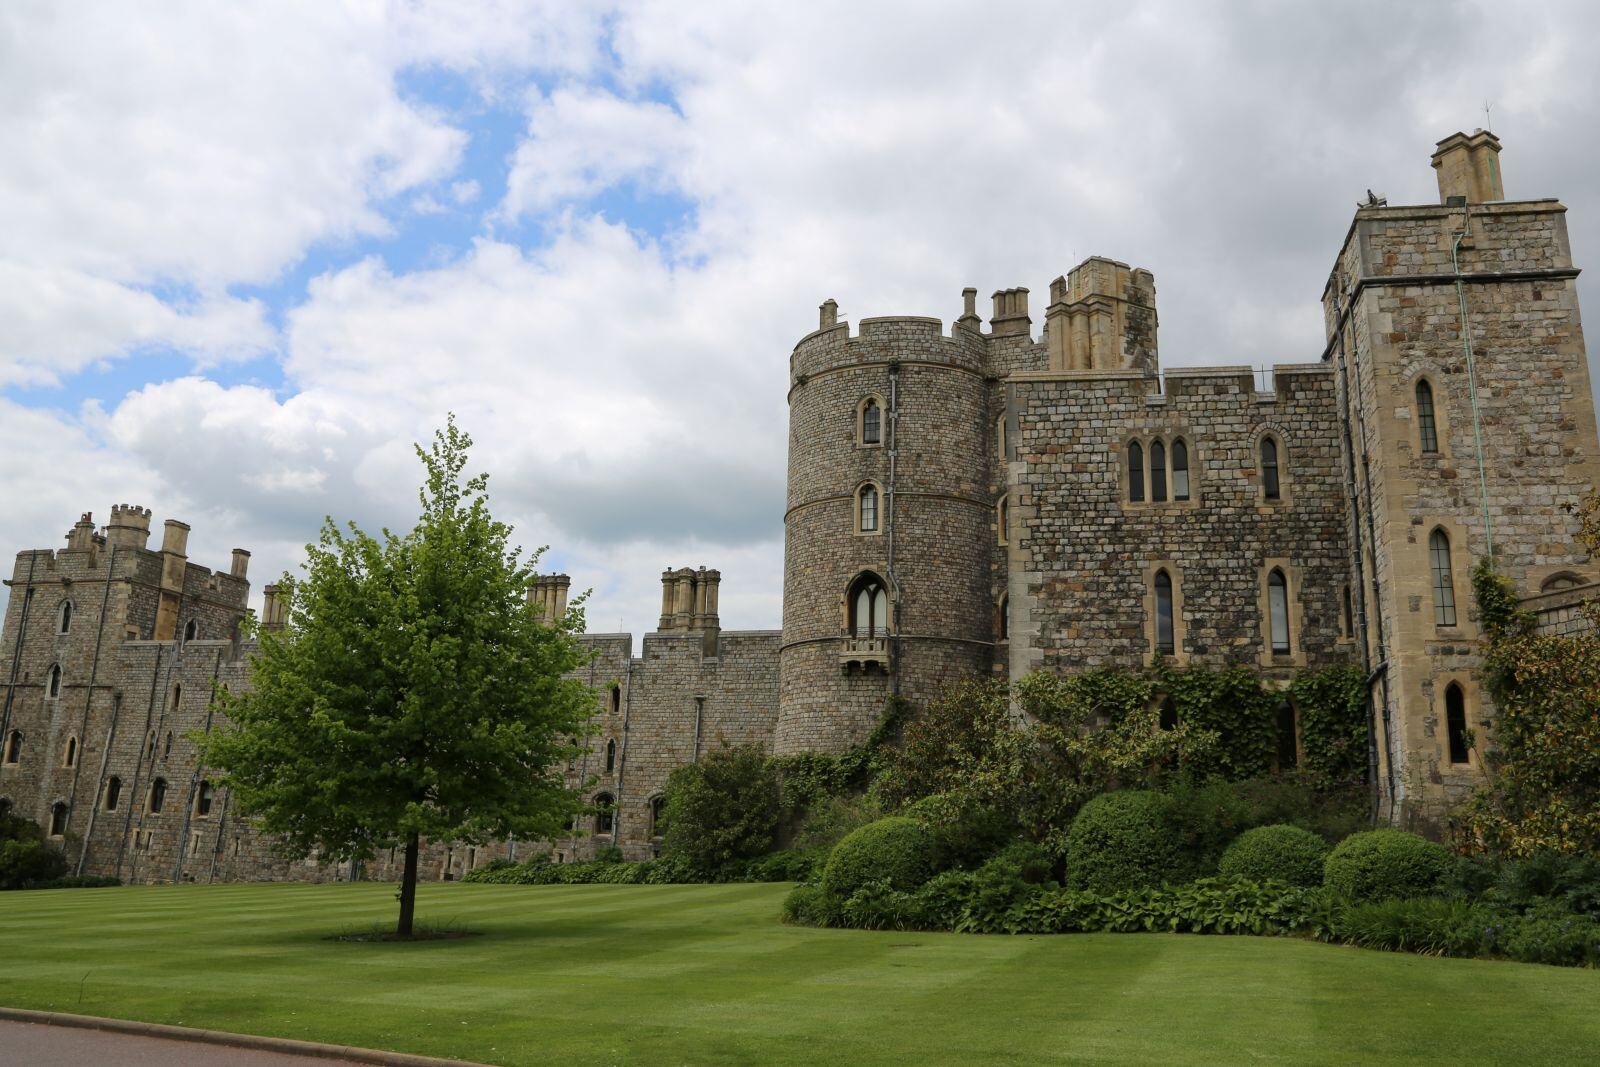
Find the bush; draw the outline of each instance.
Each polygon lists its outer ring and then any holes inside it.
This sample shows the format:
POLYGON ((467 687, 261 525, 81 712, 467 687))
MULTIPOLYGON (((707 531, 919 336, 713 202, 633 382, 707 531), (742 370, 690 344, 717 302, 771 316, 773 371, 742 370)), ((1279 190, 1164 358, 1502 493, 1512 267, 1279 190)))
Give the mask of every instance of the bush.
POLYGON ((892 817, 876 821, 849 834, 835 847, 826 864, 822 884, 827 893, 843 901, 869 882, 881 881, 894 890, 910 890, 921 886, 933 874, 931 865, 932 837, 920 824, 910 818, 892 817))
POLYGON ((60 889, 105 888, 122 886, 120 879, 109 876, 84 876, 67 876, 36 883, 28 887, 34 889, 60 889))
POLYGON ((1547 851, 1539 851, 1519 860, 1504 863, 1492 897, 1521 911, 1546 900, 1558 902, 1574 913, 1600 919, 1600 857, 1547 851))
POLYGON ((1342 914, 1335 929, 1339 939, 1362 947, 1442 956, 1469 957, 1477 954, 1494 941, 1496 917, 1490 909, 1467 901, 1432 897, 1411 899, 1393 899, 1350 905, 1342 914))
POLYGON ((837 903, 828 898, 820 886, 813 884, 802 884, 797 886, 786 896, 782 906, 782 916, 784 921, 792 924, 816 926, 837 925, 837 903))
POLYGON ((1497 931, 1497 943, 1492 946, 1501 955, 1522 962, 1570 966, 1600 966, 1600 923, 1572 913, 1558 904, 1549 904, 1532 909, 1526 915, 1508 917, 1497 931))
POLYGON ((818 855, 814 852, 794 850, 778 851, 752 861, 744 869, 742 881, 750 882, 803 881, 811 877, 818 863, 818 855))
POLYGON ((918 801, 908 806, 901 814, 913 819, 929 831, 933 841, 932 864, 934 871, 977 867, 1016 839, 1019 829, 1015 822, 1004 814, 990 807, 965 802, 961 797, 949 794, 939 794, 918 801))
POLYGON ((1318 835, 1291 825, 1277 824, 1248 830, 1234 841, 1222 855, 1219 866, 1221 876, 1244 878, 1259 882, 1278 881, 1297 886, 1314 887, 1322 884, 1328 846, 1318 835))
POLYGON ((1433 892, 1452 870, 1452 856, 1445 847, 1408 832, 1390 829, 1379 829, 1354 834, 1335 847, 1325 860, 1324 875, 1325 885, 1337 895, 1355 902, 1426 896, 1433 892))
POLYGON ((670 856, 680 856, 713 879, 721 868, 764 855, 772 849, 782 813, 778 779, 765 753, 752 746, 714 752, 701 762, 674 769, 668 780, 663 851, 670 856))
POLYGON ((28 888, 65 876, 68 866, 64 855, 46 841, 42 829, 29 820, 0 812, 0 890, 28 888))
POLYGON ((1141 790, 1128 790, 1101 795, 1085 804, 1071 825, 1067 847, 1067 880, 1071 888, 1101 893, 1159 885, 1183 865, 1179 843, 1167 821, 1167 808, 1158 794, 1141 790))
POLYGON ((824 857, 841 840, 851 832, 882 817, 881 806, 870 796, 843 795, 827 797, 815 803, 808 809, 793 838, 792 845, 796 850, 818 853, 824 857))

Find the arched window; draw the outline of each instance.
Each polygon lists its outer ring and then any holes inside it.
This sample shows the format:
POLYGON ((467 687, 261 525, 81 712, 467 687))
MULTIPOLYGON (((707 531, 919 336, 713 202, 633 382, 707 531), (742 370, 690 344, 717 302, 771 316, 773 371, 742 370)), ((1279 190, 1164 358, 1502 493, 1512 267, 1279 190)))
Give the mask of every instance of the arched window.
POLYGON ((65 635, 70 632, 73 610, 72 602, 64 600, 60 606, 58 618, 58 634, 65 635))
POLYGON ((664 795, 658 795, 651 798, 650 803, 650 837, 663 837, 667 799, 664 795))
POLYGON ((1470 749, 1467 730, 1464 693, 1460 685, 1452 682, 1446 689, 1445 696, 1449 763, 1458 765, 1470 763, 1470 749))
POLYGON ((1179 722, 1177 706, 1174 699, 1168 695, 1162 702, 1159 710, 1158 725, 1161 730, 1166 731, 1176 730, 1179 722))
POLYGON ((60 837, 65 835, 67 827, 69 809, 66 803, 58 801, 52 805, 49 836, 60 837))
POLYGON ((1009 545, 1009 496, 1002 496, 996 504, 996 520, 998 541, 1000 545, 1009 545))
POLYGON ((1278 705, 1276 711, 1276 766, 1279 771, 1294 769, 1298 764, 1298 717, 1297 710, 1291 701, 1284 699, 1278 705))
POLYGON ((1434 529, 1429 538, 1429 548, 1435 606, 1435 621, 1437 626, 1455 626, 1457 621, 1450 553, 1449 538, 1442 529, 1434 529))
POLYGON ((882 580, 872 573, 866 573, 857 578, 851 588, 849 599, 849 630, 852 636, 859 638, 882 637, 888 635, 888 610, 886 588, 882 580))
POLYGON ((1344 637, 1353 637, 1353 605, 1350 585, 1346 584, 1342 588, 1342 616, 1344 637))
POLYGON ((1009 637, 1009 601, 1008 594, 1002 594, 997 603, 996 610, 996 627, 997 641, 1007 641, 1009 637))
POLYGON ((184 631, 184 641, 187 642, 196 639, 198 635, 198 625, 197 621, 191 619, 186 625, 184 631))
POLYGON ((1150 493, 1152 502, 1165 502, 1167 497, 1166 462, 1164 445, 1159 439, 1150 444, 1150 493))
POLYGON ((157 777, 151 784, 148 803, 148 813, 153 814, 158 814, 162 812, 164 806, 167 788, 167 784, 164 778, 157 777))
POLYGON ((1421 453, 1428 454, 1439 452, 1433 393, 1430 383, 1424 378, 1417 382, 1415 389, 1416 411, 1421 453))
POLYGON ((1291 649, 1289 625, 1288 588, 1286 577, 1281 569, 1273 568, 1268 577, 1268 607, 1271 650, 1273 654, 1281 655, 1290 653, 1291 649))
POLYGON ((47 696, 52 699, 59 698, 62 684, 62 673, 61 668, 58 664, 51 667, 47 685, 47 696))
POLYGON ((157 747, 157 735, 153 729, 148 733, 147 742, 148 758, 152 760, 156 759, 157 747))
POLYGON ((1260 444, 1261 483, 1264 500, 1280 500, 1281 490, 1279 472, 1279 450, 1276 441, 1270 437, 1262 437, 1260 444))
POLYGON ((996 436, 998 447, 999 460, 1005 461, 1009 460, 1008 442, 1005 416, 1003 415, 997 420, 996 429, 996 436))
POLYGON ((170 758, 173 745, 173 734, 170 730, 166 735, 163 753, 163 758, 170 758))
POLYGON ((118 807, 122 785, 120 777, 112 776, 107 780, 104 793, 104 809, 108 811, 115 811, 118 807))
POLYGON ((868 398, 863 403, 860 414, 860 443, 867 445, 873 445, 880 444, 882 439, 882 413, 879 405, 875 398, 868 398))
POLYGON ((1559 574, 1546 579, 1541 586, 1540 593, 1549 593, 1578 587, 1583 584, 1580 578, 1571 574, 1559 574))
POLYGON ((613 832, 614 818, 614 799, 610 793, 601 793, 595 797, 593 806, 597 809, 594 818, 594 834, 599 835, 609 835, 613 832))
POLYGON ((611 711, 613 715, 620 713, 622 696, 620 684, 613 683, 610 688, 610 701, 611 711))
POLYGON ((66 741, 63 753, 63 767, 67 768, 71 768, 76 765, 78 756, 78 741, 76 737, 69 735, 66 741))
POLYGON ((1141 502, 1145 499, 1144 484, 1143 449, 1136 440, 1127 445, 1127 463, 1128 498, 1130 502, 1141 502))
POLYGON ((198 817, 207 817, 211 814, 214 802, 215 792, 214 786, 208 780, 202 780, 197 788, 194 814, 198 817))
POLYGON ((879 527, 878 516, 879 495, 876 486, 869 483, 861 487, 858 493, 858 529, 862 532, 872 533, 877 531, 879 527))
POLYGON ((1171 463, 1172 495, 1173 501, 1186 501, 1190 499, 1190 484, 1187 446, 1181 438, 1173 441, 1171 447, 1171 463))
POLYGON ((1173 588, 1171 575, 1163 568, 1157 571, 1154 577, 1154 596, 1156 617, 1155 644, 1157 654, 1170 655, 1175 652, 1174 622, 1173 609, 1173 588))
POLYGON ((6 742, 4 760, 6 764, 19 764, 23 741, 23 734, 17 730, 13 730, 9 735, 6 742))
POLYGON ((178 711, 181 704, 182 684, 174 685, 172 703, 171 707, 174 712, 178 711))
POLYGON ((617 748, 615 739, 608 739, 606 746, 605 769, 605 773, 609 774, 614 773, 616 760, 617 748))

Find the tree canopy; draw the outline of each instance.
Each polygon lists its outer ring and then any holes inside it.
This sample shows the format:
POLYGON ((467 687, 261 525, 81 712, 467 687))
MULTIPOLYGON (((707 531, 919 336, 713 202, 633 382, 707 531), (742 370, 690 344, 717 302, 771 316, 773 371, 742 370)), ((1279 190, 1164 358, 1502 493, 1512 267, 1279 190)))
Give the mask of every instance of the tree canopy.
POLYGON ((591 689, 568 676, 587 656, 574 635, 582 630, 581 597, 552 628, 528 602, 542 548, 525 556, 510 543, 511 529, 490 516, 486 474, 462 480, 472 440, 450 419, 428 449, 416 448, 426 472, 417 524, 407 533, 373 538, 351 523, 343 530, 330 517, 308 553, 304 577, 287 582, 287 625, 261 632, 249 690, 217 698, 229 722, 200 740, 205 762, 221 769, 239 807, 290 856, 362 861, 402 844, 407 849, 398 934, 411 934, 419 841, 475 843, 506 837, 536 839, 558 835, 582 805, 560 772, 596 705, 591 689))

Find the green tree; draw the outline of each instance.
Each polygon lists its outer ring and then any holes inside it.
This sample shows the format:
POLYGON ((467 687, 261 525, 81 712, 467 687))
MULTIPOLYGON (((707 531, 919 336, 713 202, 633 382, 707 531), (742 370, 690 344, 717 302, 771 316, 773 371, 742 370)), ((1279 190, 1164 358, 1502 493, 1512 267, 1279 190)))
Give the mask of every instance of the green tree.
POLYGON ((731 864, 763 855, 772 849, 781 816, 780 788, 773 764, 760 749, 751 746, 714 751, 700 762, 676 768, 668 778, 663 853, 685 859, 703 874, 714 875, 731 864))
POLYGON ((287 627, 262 632, 248 691, 218 696, 230 724, 198 739, 207 763, 220 769, 243 813, 280 840, 284 855, 360 861, 403 844, 405 857, 397 935, 412 934, 419 841, 478 843, 502 837, 542 838, 558 834, 582 805, 560 773, 595 704, 591 690, 565 675, 584 662, 579 603, 554 628, 544 625, 527 599, 541 549, 526 557, 509 543, 511 529, 489 515, 486 474, 461 480, 471 440, 451 418, 429 449, 416 448, 426 470, 417 525, 401 537, 384 530, 381 542, 350 524, 346 533, 329 518, 308 554, 304 577, 290 584, 287 627))

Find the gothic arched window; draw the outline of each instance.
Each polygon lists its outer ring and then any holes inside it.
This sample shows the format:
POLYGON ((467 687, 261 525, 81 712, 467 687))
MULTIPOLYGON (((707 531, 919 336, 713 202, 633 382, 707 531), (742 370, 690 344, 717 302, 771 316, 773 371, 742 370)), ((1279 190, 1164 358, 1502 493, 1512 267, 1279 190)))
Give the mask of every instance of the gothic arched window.
POLYGON ((1128 493, 1129 502, 1141 502, 1145 499, 1144 482, 1143 450, 1138 441, 1128 443, 1126 460, 1128 493))
POLYGON ((164 806, 167 788, 167 784, 165 778, 156 778, 151 785, 148 804, 148 813, 157 814, 161 813, 164 806))
POLYGON ((9 764, 19 764, 23 743, 23 734, 18 730, 12 730, 8 737, 5 746, 4 763, 9 764))
POLYGON ((213 785, 207 780, 202 780, 199 784, 196 796, 194 814, 198 817, 208 817, 211 813, 214 804, 215 790, 213 785))
POLYGON ((71 601, 63 601, 59 609, 57 634, 64 635, 70 633, 73 611, 73 607, 71 601))
POLYGON ((852 585, 849 594, 849 633, 858 638, 882 637, 888 634, 888 608, 886 586, 878 576, 869 572, 858 577, 852 585))
POLYGON ((1464 694, 1460 685, 1452 682, 1446 689, 1445 696, 1449 763, 1458 765, 1470 763, 1470 750, 1467 731, 1464 694))
POLYGON ((658 795, 651 798, 650 803, 650 837, 659 837, 663 836, 667 800, 664 795, 658 795))
POLYGON ((861 487, 858 493, 858 528, 860 532, 869 533, 877 532, 879 528, 879 494, 876 486, 870 483, 861 487))
POLYGON ((104 809, 108 811, 115 811, 119 804, 122 785, 120 777, 112 776, 107 780, 104 795, 104 809))
POLYGON ((69 810, 67 804, 58 801, 51 806, 50 837, 62 837, 66 834, 69 810))
POLYGON ((608 739, 606 747, 605 769, 605 773, 609 774, 614 773, 616 760, 617 746, 615 739, 608 739))
POLYGON ((1152 502, 1165 502, 1167 497, 1166 460, 1164 444, 1159 440, 1154 440, 1150 446, 1150 493, 1152 502))
POLYGON ((1417 382, 1415 389, 1416 411, 1421 453, 1428 454, 1439 452, 1433 392, 1431 385, 1425 378, 1417 382))
POLYGON ((62 682, 62 673, 61 668, 59 664, 51 666, 47 686, 47 696, 52 699, 60 697, 62 682))
POLYGON ((1190 499, 1190 484, 1188 454, 1185 442, 1180 438, 1173 441, 1171 447, 1171 465, 1172 497, 1173 501, 1186 501, 1190 499))
POLYGON ((1155 642, 1157 652, 1164 655, 1172 655, 1175 651, 1174 619, 1173 610, 1173 586, 1171 576, 1166 570, 1157 570, 1153 580, 1156 615, 1155 642))
POLYGON ((196 639, 198 635, 198 624, 196 620, 191 620, 185 625, 184 636, 185 643, 196 639))
POLYGON ((1429 548, 1435 606, 1435 621, 1437 626, 1456 626, 1457 620, 1450 552, 1449 538, 1442 529, 1435 529, 1429 537, 1429 548))
POLYGON ((881 443, 882 437, 882 413, 879 405, 875 398, 869 398, 864 401, 861 409, 860 424, 860 443, 865 444, 875 445, 881 443))
POLYGON ((1277 500, 1281 498, 1281 487, 1279 473, 1279 450, 1276 441, 1270 437, 1263 437, 1259 445, 1262 493, 1265 500, 1277 500))
POLYGON ((613 832, 614 820, 614 797, 608 793, 601 793, 595 797, 593 805, 597 809, 594 818, 594 834, 599 835, 609 835, 613 832))
POLYGON ((1289 621, 1288 588, 1286 577, 1281 569, 1273 568, 1268 577, 1268 608, 1271 650, 1273 654, 1288 654, 1291 650, 1289 621))

